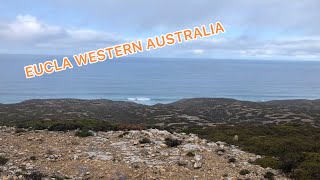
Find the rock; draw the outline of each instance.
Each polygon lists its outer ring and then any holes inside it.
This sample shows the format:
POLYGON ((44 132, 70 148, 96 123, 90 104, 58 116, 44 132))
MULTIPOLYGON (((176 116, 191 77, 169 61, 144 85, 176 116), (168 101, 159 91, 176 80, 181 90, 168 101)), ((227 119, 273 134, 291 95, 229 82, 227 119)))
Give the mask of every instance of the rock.
POLYGON ((197 169, 201 168, 202 167, 202 163, 198 161, 197 160, 194 164, 194 168, 197 169))
POLYGON ((75 154, 74 154, 72 159, 74 160, 78 160, 79 158, 79 156, 75 154))
POLYGON ((137 162, 133 162, 131 165, 132 167, 136 169, 140 168, 139 163, 137 162))
POLYGON ((162 148, 166 148, 168 146, 165 144, 160 144, 161 149, 162 148))
POLYGON ((196 154, 194 157, 194 158, 196 161, 200 161, 203 157, 200 155, 196 154))
POLYGON ((134 145, 138 145, 139 143, 138 139, 137 141, 136 139, 133 143, 134 145))
POLYGON ((225 153, 222 151, 217 151, 217 153, 220 157, 221 156, 225 153))
POLYGON ((233 137, 233 141, 238 141, 238 135, 236 135, 233 137))
POLYGON ((95 152, 89 152, 87 153, 88 155, 89 160, 90 159, 94 159, 97 155, 97 153, 95 152))

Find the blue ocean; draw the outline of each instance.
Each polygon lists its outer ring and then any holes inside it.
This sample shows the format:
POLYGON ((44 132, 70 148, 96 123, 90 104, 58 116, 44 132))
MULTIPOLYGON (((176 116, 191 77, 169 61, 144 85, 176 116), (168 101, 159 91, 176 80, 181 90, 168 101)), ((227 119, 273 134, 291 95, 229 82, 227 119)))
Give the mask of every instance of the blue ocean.
MULTIPOLYGON (((219 97, 234 98, 240 100, 261 101, 287 99, 320 99, 320 62, 267 60, 192 59, 184 58, 141 58, 129 57, 116 59, 80 67, 74 64, 75 68, 64 71, 30 79, 25 79, 24 66, 55 59, 61 63, 63 56, 23 55, 0 55, 0 103, 15 103, 30 99, 70 98, 91 99, 106 99, 137 102, 143 104, 170 103, 183 98, 204 97, 219 97)), ((70 61, 74 62, 71 56, 70 61)))

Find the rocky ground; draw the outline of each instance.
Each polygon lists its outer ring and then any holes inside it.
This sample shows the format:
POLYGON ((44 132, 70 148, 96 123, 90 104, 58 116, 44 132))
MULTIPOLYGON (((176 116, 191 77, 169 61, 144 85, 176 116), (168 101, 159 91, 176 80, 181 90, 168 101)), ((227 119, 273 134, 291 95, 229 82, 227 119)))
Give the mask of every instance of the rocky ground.
POLYGON ((287 179, 281 174, 275 170, 258 166, 251 163, 261 156, 241 151, 237 147, 220 142, 208 142, 193 134, 180 134, 152 129, 137 131, 133 130, 127 131, 94 132, 94 136, 84 137, 76 137, 74 131, 66 132, 53 132, 45 130, 37 131, 24 131, 6 127, 0 127, 0 157, 8 159, 8 162, 0 161, 0 176, 3 180, 10 179, 105 179, 123 180, 128 179, 226 179, 265 179, 264 175, 268 172, 275 174, 275 179, 287 179), (170 147, 170 143, 178 146, 170 147))

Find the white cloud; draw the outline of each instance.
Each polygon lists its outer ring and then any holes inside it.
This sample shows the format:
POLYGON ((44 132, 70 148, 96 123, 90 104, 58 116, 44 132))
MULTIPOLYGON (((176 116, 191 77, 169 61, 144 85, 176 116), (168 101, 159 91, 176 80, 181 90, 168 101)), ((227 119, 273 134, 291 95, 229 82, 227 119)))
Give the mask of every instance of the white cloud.
POLYGON ((199 55, 203 54, 205 51, 202 49, 195 49, 191 51, 194 52, 192 53, 199 55))
POLYGON ((27 51, 31 51, 36 53, 47 54, 54 54, 59 53, 74 54, 75 51, 79 52, 87 50, 92 50, 97 48, 101 48, 116 44, 121 42, 124 40, 118 36, 111 33, 89 29, 69 29, 62 27, 54 25, 50 25, 40 21, 37 17, 29 15, 18 15, 14 21, 10 22, 0 22, 0 40, 1 38, 0 47, 4 46, 12 48, 21 49, 27 51))
POLYGON ((57 35, 64 32, 63 31, 60 27, 55 26, 51 26, 41 23, 36 17, 29 15, 18 15, 14 21, 7 24, 2 25, 2 27, 0 31, 0 35, 1 39, 6 39, 10 41, 21 41, 37 39, 41 37, 55 35, 57 35))

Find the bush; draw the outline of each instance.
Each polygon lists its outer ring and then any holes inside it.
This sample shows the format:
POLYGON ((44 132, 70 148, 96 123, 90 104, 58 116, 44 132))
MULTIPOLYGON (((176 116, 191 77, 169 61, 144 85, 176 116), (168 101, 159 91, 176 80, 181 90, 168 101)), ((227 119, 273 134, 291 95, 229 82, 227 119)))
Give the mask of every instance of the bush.
POLYGON ((269 171, 265 173, 264 178, 266 178, 268 180, 274 180, 275 178, 274 177, 274 173, 273 173, 269 171))
POLYGON ((169 147, 175 147, 181 144, 182 142, 182 141, 175 139, 170 138, 166 138, 165 140, 165 144, 169 147))
POLYGON ((259 165, 265 168, 269 168, 268 167, 275 169, 279 169, 281 164, 282 163, 278 160, 272 157, 266 157, 258 159, 253 163, 259 165))
POLYGON ((246 169, 244 169, 240 171, 239 174, 241 175, 245 175, 250 173, 250 171, 246 169))
POLYGON ((186 156, 193 157, 195 156, 195 153, 191 151, 189 151, 186 155, 186 156))
POLYGON ((16 128, 15 131, 15 133, 22 133, 26 132, 24 129, 20 128, 16 128))
POLYGON ((215 142, 222 141, 238 146, 245 151, 266 156, 266 157, 255 161, 254 163, 266 168, 267 167, 275 169, 280 169, 294 179, 320 179, 320 155, 320 128, 305 124, 259 125, 251 125, 248 124, 244 125, 238 125, 234 126, 222 125, 210 128, 202 129, 204 128, 195 128, 184 130, 185 133, 192 133, 197 134, 201 137, 215 142), (238 141, 232 141, 232 138, 236 135, 243 138, 238 141))
POLYGON ((291 174, 292 179, 303 179, 301 180, 308 179, 320 179, 320 153, 304 153, 304 161, 298 166, 296 170, 293 171, 292 176, 291 174))
POLYGON ((297 166, 297 165, 294 161, 290 160, 288 160, 283 162, 282 162, 280 166, 280 169, 285 173, 289 173, 293 171, 293 168, 294 170, 297 166))
POLYGON ((127 131, 123 133, 118 136, 119 138, 123 138, 125 136, 129 134, 129 132, 127 131))
POLYGON ((48 177, 40 172, 33 172, 30 174, 25 174, 24 177, 28 180, 41 180, 45 178, 46 177, 48 177))
POLYGON ((228 159, 228 162, 231 163, 235 163, 236 161, 237 160, 233 157, 232 157, 228 159))
POLYGON ((143 144, 147 144, 151 143, 150 139, 146 138, 144 138, 138 141, 140 142, 138 143, 143 144))
POLYGON ((10 159, 8 159, 4 157, 0 156, 0 165, 5 165, 8 161, 10 159))
POLYGON ((81 125, 73 124, 63 124, 57 123, 59 124, 55 124, 49 127, 48 130, 51 131, 65 131, 79 129, 83 127, 81 125))
POLYGON ((31 155, 30 160, 34 161, 37 160, 36 156, 32 156, 31 155))
POLYGON ((93 135, 93 133, 87 130, 80 130, 75 132, 75 136, 82 137, 94 136, 93 135))

